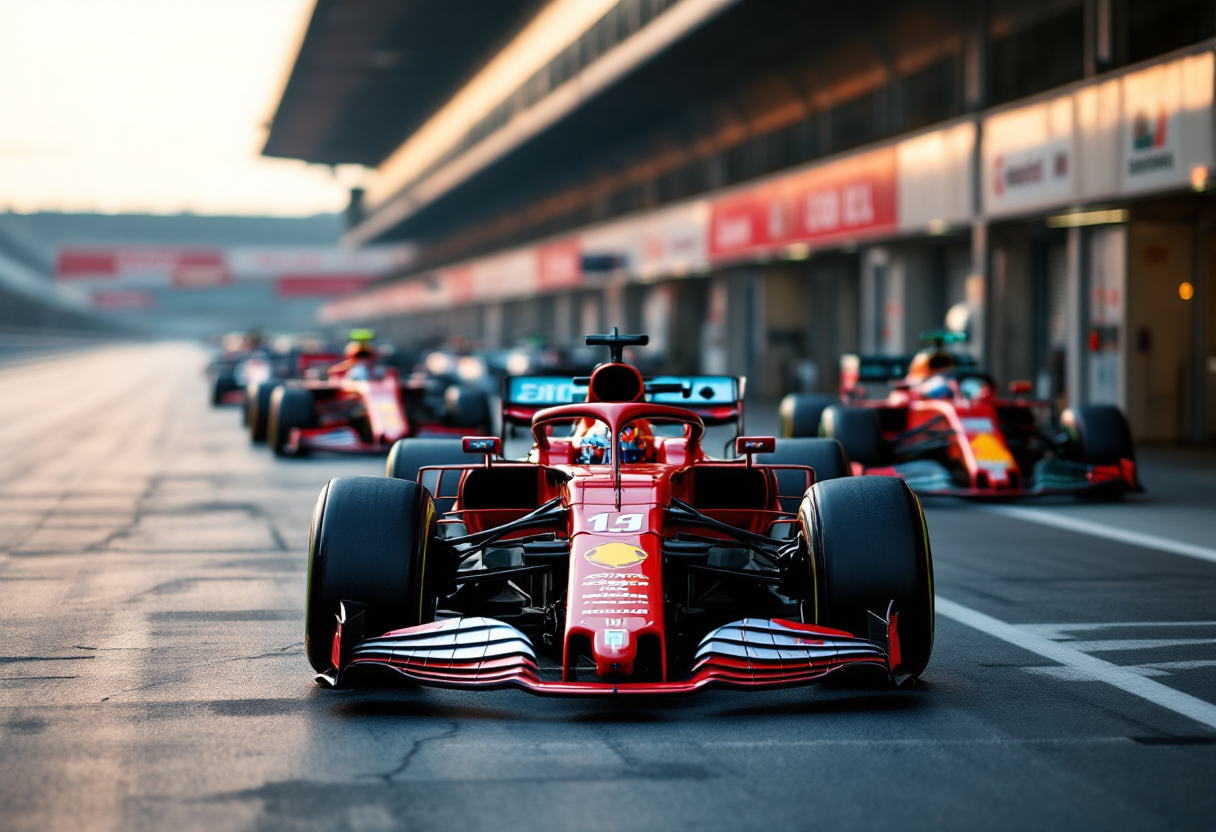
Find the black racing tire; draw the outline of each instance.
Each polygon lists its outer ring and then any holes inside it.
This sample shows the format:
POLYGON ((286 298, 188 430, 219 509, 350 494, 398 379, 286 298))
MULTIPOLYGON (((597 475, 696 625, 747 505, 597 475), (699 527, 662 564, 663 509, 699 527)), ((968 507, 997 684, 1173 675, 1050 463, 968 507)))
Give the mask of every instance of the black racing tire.
POLYGON ((261 382, 247 386, 246 391, 246 424, 249 428, 251 443, 263 443, 267 441, 271 398, 275 389, 279 386, 279 382, 261 382))
POLYGON ((423 467, 445 465, 461 465, 477 460, 463 452, 462 440, 458 438, 409 438, 395 441, 386 460, 386 477, 417 482, 419 469, 423 467))
POLYGON ((445 400, 450 424, 455 427, 489 430, 491 414, 489 399, 483 391, 458 385, 447 388, 445 392, 445 400))
POLYGON ((212 381, 211 400, 212 406, 218 406, 222 405, 224 396, 233 391, 239 389, 235 379, 231 374, 221 373, 215 376, 212 381))
MULTIPOLYGON (((292 455, 289 446, 292 430, 313 427, 315 420, 315 407, 312 393, 308 390, 277 386, 271 395, 267 431, 267 439, 275 455, 282 456, 292 455)), ((300 449, 294 453, 301 456, 306 453, 306 449, 300 449)))
POLYGON ((934 600, 932 559, 928 531, 921 505, 907 484, 897 477, 845 477, 813 485, 804 499, 799 514, 816 574, 815 604, 803 606, 805 620, 866 637, 869 629, 869 611, 882 617, 893 600, 901 651, 898 673, 918 676, 928 664, 934 640, 934 600))
POLYGON ((1116 465, 1122 459, 1135 459, 1134 446, 1129 427, 1123 414, 1117 407, 1106 405, 1089 405, 1067 409, 1061 415, 1061 426, 1069 436, 1067 455, 1070 459, 1092 465, 1116 465))
POLYGON ((756 454, 755 461, 761 464, 776 464, 805 465, 815 470, 816 482, 850 476, 852 472, 843 445, 836 439, 799 437, 797 438, 777 438, 774 452, 769 454, 756 454))
POLYGON ((364 605, 363 637, 375 637, 390 631, 435 620, 436 599, 426 593, 427 557, 436 532, 436 514, 430 495, 418 483, 372 477, 333 478, 321 491, 314 510, 310 534, 305 640, 309 662, 319 672, 329 670, 339 601, 353 601, 364 605))
POLYGON ((881 431, 881 425, 877 411, 867 408, 850 408, 839 405, 831 405, 823 411, 820 426, 820 436, 836 439, 842 444, 849 459, 869 468, 884 464, 886 457, 881 431))
POLYGON ((828 407, 839 403, 839 399, 829 394, 787 394, 780 403, 779 412, 781 423, 781 436, 789 438, 800 437, 818 437, 822 412, 828 407))

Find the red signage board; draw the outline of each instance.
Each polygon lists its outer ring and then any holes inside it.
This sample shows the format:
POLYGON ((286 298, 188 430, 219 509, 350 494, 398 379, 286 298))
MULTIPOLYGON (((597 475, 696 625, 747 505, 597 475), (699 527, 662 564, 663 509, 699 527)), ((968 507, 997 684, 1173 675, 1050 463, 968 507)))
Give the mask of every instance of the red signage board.
POLYGON ((285 275, 275 280, 275 294, 280 297, 302 298, 307 297, 336 297, 352 293, 368 285, 374 278, 368 275, 301 275, 285 275))
POLYGON ((579 241, 575 238, 540 246, 536 249, 537 263, 537 287, 540 292, 551 291, 576 285, 582 281, 582 262, 579 241))
POLYGON ((101 310, 148 310, 155 307, 155 297, 152 292, 139 290, 108 290, 92 292, 91 298, 93 308, 101 310))
POLYGON ((173 286, 186 287, 224 285, 230 278, 225 252, 221 249, 128 246, 124 247, 86 247, 64 246, 57 251, 56 274, 58 280, 85 280, 101 278, 116 278, 136 276, 165 279, 173 286))
POLYGON ((116 258, 114 251, 100 251, 61 249, 57 253, 56 274, 58 279, 65 280, 114 276, 117 272, 116 258))
POLYGON ((714 200, 711 206, 710 253, 715 260, 727 260, 740 256, 765 253, 793 243, 826 243, 865 237, 895 230, 898 222, 898 195, 896 155, 894 148, 885 148, 764 182, 714 200))
POLYGON ((184 252, 178 255, 172 269, 171 284, 174 288, 209 288, 226 285, 232 281, 223 252, 184 252))

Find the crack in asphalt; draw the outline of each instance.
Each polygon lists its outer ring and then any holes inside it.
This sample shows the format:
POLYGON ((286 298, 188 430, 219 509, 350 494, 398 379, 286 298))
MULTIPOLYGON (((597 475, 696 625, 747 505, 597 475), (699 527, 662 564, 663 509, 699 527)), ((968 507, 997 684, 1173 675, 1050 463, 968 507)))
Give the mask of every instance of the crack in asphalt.
POLYGON ((455 737, 459 731, 459 724, 455 721, 448 723, 448 728, 443 733, 432 736, 415 739, 397 767, 388 773, 373 775, 384 781, 386 785, 392 785, 395 777, 399 776, 407 770, 415 757, 424 745, 435 742, 455 737))

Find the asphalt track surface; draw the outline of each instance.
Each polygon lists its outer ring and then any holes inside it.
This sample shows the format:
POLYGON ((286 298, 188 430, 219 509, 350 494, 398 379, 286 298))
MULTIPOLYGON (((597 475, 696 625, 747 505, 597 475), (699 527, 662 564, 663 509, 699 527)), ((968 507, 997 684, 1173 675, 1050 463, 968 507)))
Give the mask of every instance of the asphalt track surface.
POLYGON ((937 642, 929 670, 915 690, 816 688, 764 693, 714 691, 675 700, 553 700, 512 691, 479 693, 395 688, 333 692, 316 686, 302 650, 302 617, 308 520, 317 492, 330 476, 380 473, 381 460, 334 457, 284 462, 248 445, 235 411, 207 408, 200 350, 188 345, 98 347, 0 367, 0 829, 578 830, 1025 829, 1216 829, 1216 457, 1209 451, 1147 449, 1141 454, 1148 493, 1116 505, 1034 504, 1024 516, 943 500, 928 506, 939 598, 937 642))

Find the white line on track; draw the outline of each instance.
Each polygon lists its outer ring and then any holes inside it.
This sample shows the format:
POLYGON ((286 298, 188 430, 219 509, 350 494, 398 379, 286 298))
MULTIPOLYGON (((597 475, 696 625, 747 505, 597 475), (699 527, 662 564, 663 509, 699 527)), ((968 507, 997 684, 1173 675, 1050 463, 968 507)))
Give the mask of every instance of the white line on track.
POLYGON ((1063 643, 1053 641, 937 595, 936 611, 948 618, 999 639, 1078 671, 1078 676, 1107 683, 1126 692, 1196 721, 1212 729, 1216 729, 1216 705, 1181 692, 1148 678, 1132 670, 1083 653, 1063 643))
POLYGON ((983 510, 1047 526, 1201 560, 1216 564, 1216 548, 1197 545, 1149 534, 1119 528, 1092 521, 1036 509, 1010 506, 986 506, 983 510))

